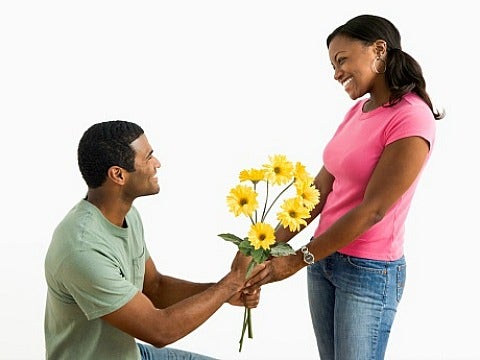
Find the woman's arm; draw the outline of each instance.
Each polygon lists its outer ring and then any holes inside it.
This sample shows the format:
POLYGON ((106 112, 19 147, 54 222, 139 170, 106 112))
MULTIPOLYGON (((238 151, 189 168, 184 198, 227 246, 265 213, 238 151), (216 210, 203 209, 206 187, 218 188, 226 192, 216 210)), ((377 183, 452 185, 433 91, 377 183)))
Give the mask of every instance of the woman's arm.
MULTIPOLYGON (((362 202, 336 221, 330 228, 311 241, 308 246, 310 252, 312 252, 316 259, 322 259, 348 244, 381 220, 394 203, 405 193, 419 175, 429 152, 429 143, 421 137, 414 136, 398 140, 388 145, 383 152, 366 188, 362 202)), ((253 287, 276 281, 282 280, 292 275, 305 266, 302 253, 298 250, 295 256, 278 257, 266 262, 267 267, 255 277, 250 278, 248 285, 253 287)))

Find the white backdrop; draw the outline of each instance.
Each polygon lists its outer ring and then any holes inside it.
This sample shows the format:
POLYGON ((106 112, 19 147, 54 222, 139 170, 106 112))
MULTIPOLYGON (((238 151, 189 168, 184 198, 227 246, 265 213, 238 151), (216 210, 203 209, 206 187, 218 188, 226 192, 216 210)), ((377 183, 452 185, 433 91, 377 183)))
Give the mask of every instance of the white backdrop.
MULTIPOLYGON (((76 165, 76 146, 83 131, 94 122, 123 118, 141 124, 162 164, 159 174, 161 194, 137 200, 135 204, 142 212, 149 249, 159 269, 164 273, 197 281, 216 281, 226 273, 236 248, 216 236, 219 232, 244 232, 244 225, 227 210, 225 197, 241 169, 257 166, 277 152, 304 163, 313 174, 321 165, 321 151, 352 102, 334 79, 324 40, 332 29, 359 13, 372 13, 389 17, 403 33, 403 47, 421 63, 434 104, 447 110, 447 117, 438 123, 436 148, 419 185, 407 225, 406 255, 408 263, 408 281, 390 339, 387 359, 479 359, 478 335, 477 276, 478 173, 474 173, 478 148, 473 128, 478 119, 478 70, 476 54, 478 27, 473 28, 475 13, 467 1, 427 3, 409 0, 400 2, 346 0, 342 2, 262 0, 226 1, 16 1, 0 3, 0 102, 3 205, 0 267, 4 282, 1 288, 0 359, 44 359, 43 317, 46 288, 43 273, 43 261, 53 228, 69 210, 87 191, 76 165)), ((195 332, 173 345, 225 359, 318 359, 307 304, 304 270, 284 281, 263 287, 261 305, 253 311, 254 340, 246 339, 242 353, 237 353, 243 309, 226 305, 195 332)), ((306 230, 291 243, 295 248, 306 242, 314 228, 306 230)))

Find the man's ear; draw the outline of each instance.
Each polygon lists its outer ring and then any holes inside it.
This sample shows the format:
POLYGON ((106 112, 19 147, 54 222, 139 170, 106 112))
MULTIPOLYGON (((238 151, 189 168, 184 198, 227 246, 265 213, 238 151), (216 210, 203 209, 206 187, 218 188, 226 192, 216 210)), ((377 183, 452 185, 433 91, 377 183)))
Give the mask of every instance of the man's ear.
POLYGON ((107 174, 108 178, 109 178, 115 183, 122 185, 125 183, 125 171, 126 170, 121 167, 117 166, 112 166, 108 169, 107 174))

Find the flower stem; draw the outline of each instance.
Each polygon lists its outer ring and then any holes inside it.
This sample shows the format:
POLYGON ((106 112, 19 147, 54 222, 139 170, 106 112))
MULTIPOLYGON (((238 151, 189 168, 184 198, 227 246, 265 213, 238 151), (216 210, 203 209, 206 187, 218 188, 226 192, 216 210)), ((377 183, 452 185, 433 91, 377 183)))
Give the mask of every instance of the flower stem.
POLYGON ((253 332, 251 316, 251 310, 252 309, 248 308, 247 313, 248 331, 248 336, 249 338, 253 338, 253 332))
POLYGON ((239 343, 239 352, 241 352, 243 344, 243 341, 246 329, 248 328, 248 336, 249 338, 253 338, 252 326, 251 321, 251 309, 250 309, 246 307, 244 309, 244 313, 242 330, 241 337, 239 343))
POLYGON ((247 325, 247 317, 248 313, 247 312, 248 310, 245 306, 244 311, 243 322, 241 336, 239 343, 239 352, 241 352, 243 344, 243 340, 245 332, 247 325))
MULTIPOLYGON (((294 184, 295 180, 295 179, 287 185, 276 197, 272 202, 269 207, 268 210, 264 211, 261 221, 263 222, 264 220, 275 203, 281 196, 285 191, 286 191, 294 184)), ((267 184, 268 186, 268 183, 267 184)))

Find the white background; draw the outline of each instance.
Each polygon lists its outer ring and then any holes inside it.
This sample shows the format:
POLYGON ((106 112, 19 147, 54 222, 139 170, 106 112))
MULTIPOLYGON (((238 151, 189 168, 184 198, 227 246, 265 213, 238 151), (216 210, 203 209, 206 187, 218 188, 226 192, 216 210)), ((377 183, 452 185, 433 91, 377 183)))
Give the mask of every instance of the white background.
MULTIPOLYGON (((478 21, 468 1, 429 2, 413 1, 231 1, 17 1, 3 2, 0 6, 0 93, 2 197, 0 353, 0 359, 44 359, 43 315, 46 290, 42 263, 54 228, 64 215, 87 191, 76 164, 76 146, 83 131, 94 122, 123 118, 141 124, 162 164, 159 174, 161 194, 135 201, 143 216, 149 249, 159 269, 164 273, 196 281, 216 281, 226 273, 236 248, 216 236, 219 232, 243 232, 247 225, 227 211, 225 195, 236 184, 239 170, 260 165, 273 153, 283 153, 295 161, 302 161, 313 174, 320 168, 322 149, 352 102, 334 78, 324 39, 333 29, 359 13, 374 13, 391 19, 403 33, 403 48, 420 62, 434 103, 447 111, 447 117, 437 123, 437 141, 431 160, 423 175, 407 222, 406 245, 409 278, 389 342, 387 359, 479 359, 477 279, 478 223, 478 162, 478 138, 473 130, 478 118, 478 21)), ((226 305, 197 330, 172 346, 227 359, 318 359, 308 311, 304 270, 287 280, 263 287, 261 306, 253 311, 254 339, 246 339, 242 353, 237 353, 243 309, 226 305)), ((307 241, 314 228, 308 228, 291 243, 296 248, 307 241)))

